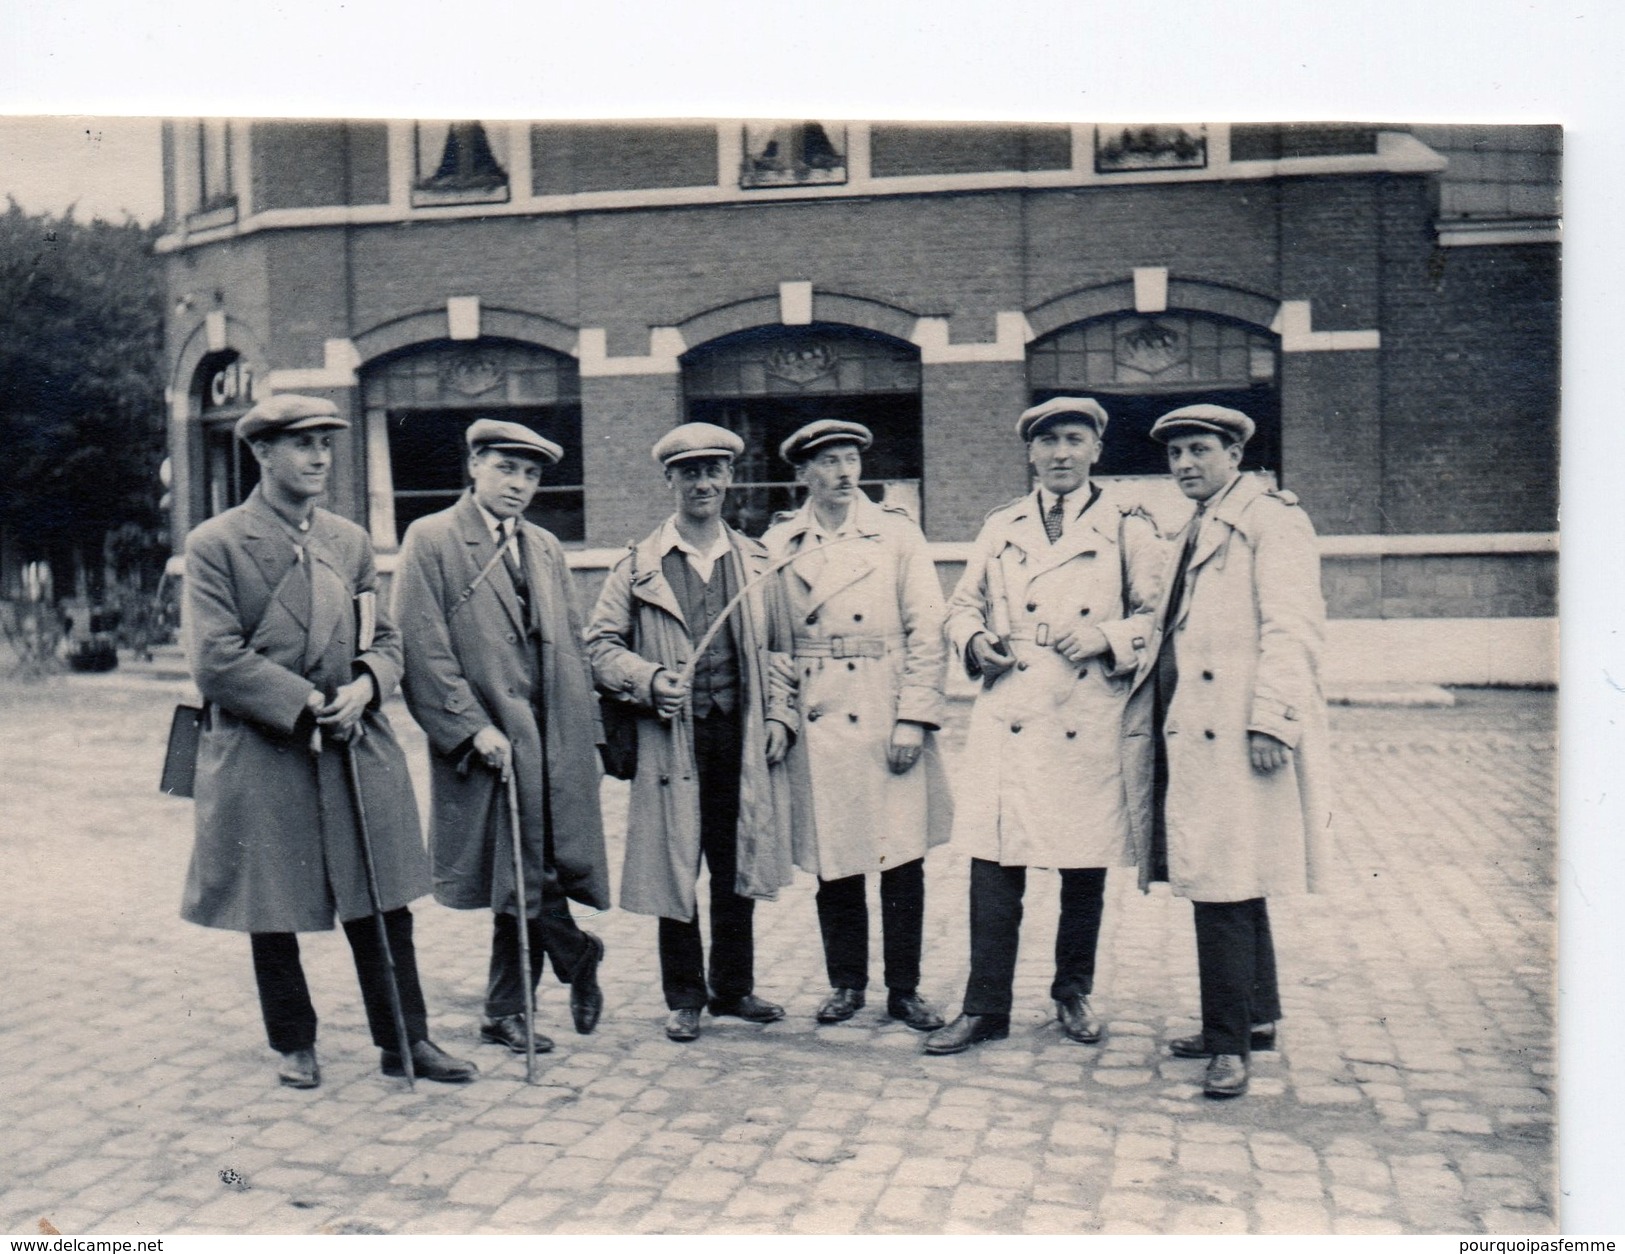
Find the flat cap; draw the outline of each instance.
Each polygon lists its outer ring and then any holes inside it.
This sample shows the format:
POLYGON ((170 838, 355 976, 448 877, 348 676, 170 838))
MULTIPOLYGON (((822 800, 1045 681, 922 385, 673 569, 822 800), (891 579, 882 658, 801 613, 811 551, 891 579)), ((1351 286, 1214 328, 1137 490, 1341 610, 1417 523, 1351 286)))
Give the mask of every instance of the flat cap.
POLYGON ((246 442, 271 437, 286 432, 319 429, 347 429, 351 424, 340 416, 334 403, 325 399, 294 394, 279 394, 261 400, 239 419, 234 428, 236 437, 246 442))
POLYGON ((873 441, 872 431, 862 424, 834 419, 824 419, 807 424, 796 431, 781 444, 779 452, 782 459, 792 464, 798 464, 810 458, 818 448, 835 442, 855 443, 861 451, 869 448, 873 441))
POLYGON ((1032 407, 1021 414, 1016 429, 1019 438, 1028 442, 1044 427, 1060 420, 1083 421, 1094 427, 1097 436, 1103 437, 1109 418, 1104 408, 1092 398, 1060 396, 1032 407))
POLYGON ((492 449, 518 454, 551 464, 559 463, 565 453, 562 447, 521 424, 491 419, 478 419, 466 430, 465 438, 471 453, 492 449))
POLYGON ((693 422, 678 426, 665 434, 652 448, 651 455, 659 465, 668 466, 680 461, 703 457, 725 457, 731 460, 744 453, 744 441, 735 433, 718 425, 702 422, 693 422))
POLYGON ((1173 410, 1157 419, 1149 431, 1151 438, 1164 443, 1175 435, 1201 431, 1214 433, 1229 441, 1244 444, 1254 435, 1255 424, 1248 416, 1238 410, 1211 404, 1197 404, 1173 410))

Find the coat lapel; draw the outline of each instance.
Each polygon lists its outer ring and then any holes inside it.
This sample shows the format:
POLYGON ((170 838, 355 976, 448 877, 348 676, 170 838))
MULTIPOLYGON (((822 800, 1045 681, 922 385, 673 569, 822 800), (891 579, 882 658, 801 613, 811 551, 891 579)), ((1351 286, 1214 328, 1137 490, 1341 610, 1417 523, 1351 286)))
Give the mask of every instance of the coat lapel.
POLYGON ((541 639, 548 640, 550 624, 563 621, 559 608, 553 603, 557 572, 553 568, 553 561, 546 546, 542 543, 538 528, 533 524, 522 521, 519 531, 526 572, 530 587, 530 600, 533 626, 541 639))
POLYGON ((676 595, 665 578, 662 568, 663 555, 659 550, 658 540, 661 528, 637 546, 635 556, 637 572, 632 580, 630 592, 633 596, 666 612, 687 630, 687 624, 676 595))
POLYGON ((1084 553, 1098 553, 1105 544, 1114 545, 1118 542, 1115 531, 1102 521, 1109 516, 1116 518, 1116 513, 1104 508, 1103 492, 1090 501, 1090 493, 1084 492, 1081 511, 1075 512, 1069 507, 1060 539, 1053 545, 1048 542, 1048 534, 1044 529, 1038 497, 1034 493, 1032 513, 1037 522, 1039 545, 1034 554, 1034 575, 1056 568, 1084 553))
POLYGON ((307 669, 316 665, 349 612, 350 582, 329 542, 329 538, 316 523, 305 546, 311 594, 311 612, 308 630, 305 662, 307 669))
MULTIPOLYGON (((827 552, 820 552, 826 545, 815 545, 808 555, 809 560, 817 559, 808 579, 808 611, 815 611, 832 597, 866 577, 876 569, 876 563, 867 543, 843 539, 838 545, 829 546, 827 552)), ((858 533, 867 539, 877 537, 880 533, 872 512, 876 508, 864 497, 853 503, 852 525, 858 533)), ((805 506, 809 530, 812 524, 810 504, 805 506)), ((801 566, 799 559, 793 566, 801 566)))
MULTIPOLYGON (((475 580, 497 554, 496 543, 470 491, 460 498, 456 507, 460 534, 464 542, 468 560, 465 573, 465 588, 475 580)), ((528 630, 509 573, 499 558, 482 582, 490 588, 516 629, 522 634, 528 630)))
POLYGON ((310 605, 301 588, 297 594, 286 577, 296 562, 295 547, 284 524, 276 518, 256 488, 242 509, 241 518, 243 547, 248 551, 266 584, 268 595, 282 606, 302 629, 309 629, 310 605))

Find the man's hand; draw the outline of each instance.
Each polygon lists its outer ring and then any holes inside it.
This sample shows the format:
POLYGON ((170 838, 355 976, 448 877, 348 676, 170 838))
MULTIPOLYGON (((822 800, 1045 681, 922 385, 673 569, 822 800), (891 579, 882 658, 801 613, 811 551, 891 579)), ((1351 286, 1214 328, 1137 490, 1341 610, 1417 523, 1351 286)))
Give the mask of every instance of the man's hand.
POLYGON ((926 728, 920 723, 904 720, 897 720, 894 725, 887 753, 889 768, 895 774, 905 774, 917 763, 923 749, 926 728))
POLYGON ((688 693, 679 676, 667 669, 657 671, 651 683, 651 694, 657 711, 662 718, 673 718, 680 712, 688 693))
POLYGON ((1014 657, 988 632, 980 632, 971 639, 969 650, 984 680, 990 682, 1000 677, 1014 665, 1014 657))
POLYGON ((1100 628, 1093 626, 1083 626, 1076 628, 1070 628, 1053 638, 1052 646, 1057 653, 1076 664, 1081 664, 1090 658, 1110 652, 1110 643, 1100 628))
POLYGON ((337 688, 331 701, 315 710, 317 722, 328 735, 337 740, 348 742, 375 695, 376 691, 371 673, 364 671, 356 680, 337 688))
POLYGON ((769 719, 766 723, 766 737, 765 756, 769 766, 774 766, 783 761, 790 747, 790 733, 788 728, 777 720, 769 719))
POLYGON ((472 743, 472 751, 479 755, 486 765, 500 774, 502 780, 506 782, 510 773, 512 761, 512 748, 510 739, 500 730, 493 725, 488 725, 475 734, 472 743))
POLYGON ((1250 756, 1253 769, 1262 774, 1270 774, 1286 765, 1291 758, 1292 750, 1280 740, 1264 732, 1250 731, 1248 735, 1250 756))

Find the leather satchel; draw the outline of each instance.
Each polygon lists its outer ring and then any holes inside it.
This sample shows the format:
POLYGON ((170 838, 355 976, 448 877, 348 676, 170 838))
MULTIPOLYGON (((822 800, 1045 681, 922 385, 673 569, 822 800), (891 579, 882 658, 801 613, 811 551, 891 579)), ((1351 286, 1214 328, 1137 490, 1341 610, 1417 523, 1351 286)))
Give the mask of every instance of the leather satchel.
POLYGON ((183 703, 176 706, 172 718, 159 786, 160 791, 167 795, 185 798, 193 798, 198 751, 204 715, 203 708, 183 703))
MULTIPOLYGON (((638 759, 638 707, 617 694, 600 690, 598 694, 604 741, 600 753, 606 774, 621 780, 631 780, 636 776, 638 759)), ((637 652, 637 611, 635 603, 632 610, 631 640, 627 643, 633 652, 637 652)), ((637 574, 635 545, 628 544, 632 554, 631 579, 637 574)))

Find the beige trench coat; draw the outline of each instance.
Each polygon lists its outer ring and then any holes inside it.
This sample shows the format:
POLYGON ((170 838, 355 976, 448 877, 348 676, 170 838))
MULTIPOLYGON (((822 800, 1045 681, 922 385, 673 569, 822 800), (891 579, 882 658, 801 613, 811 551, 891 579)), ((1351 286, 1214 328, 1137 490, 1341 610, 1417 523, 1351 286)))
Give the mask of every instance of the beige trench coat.
POLYGON ((1049 544, 1035 492, 989 515, 951 599, 947 635, 955 655, 976 679, 966 648, 979 631, 999 634, 1001 601, 1008 618, 1017 665, 976 697, 957 783, 953 841, 968 855, 1008 865, 1074 869, 1134 865, 1135 858, 1125 782, 1150 767, 1150 742, 1124 740, 1123 717, 1135 671, 1144 656, 1168 552, 1148 518, 1105 486, 1094 504, 1069 517, 1059 542, 1049 544), (1099 626, 1111 650, 1076 666, 1049 647, 1049 640, 1076 623, 1099 626))
POLYGON ((818 528, 809 502, 762 537, 774 561, 796 554, 782 572, 793 626, 803 729, 791 751, 791 769, 797 781, 794 832, 795 864, 825 880, 884 871, 920 858, 951 836, 952 798, 933 730, 928 730, 920 760, 904 775, 890 771, 887 754, 894 723, 901 718, 937 728, 943 718, 946 653, 942 630, 947 604, 923 535, 903 509, 881 507, 862 496, 854 502, 847 526, 861 537, 825 547, 812 537, 818 528))
MULTIPOLYGON (((632 780, 620 905, 629 911, 687 921, 696 916, 695 891, 701 856, 699 797, 691 716, 687 709, 677 719, 663 720, 654 715, 650 683, 661 668, 677 673, 690 657, 693 645, 676 595, 662 573, 658 527, 617 564, 605 582, 587 628, 586 647, 599 689, 619 694, 639 708, 637 774, 632 780)), ((789 622, 779 581, 771 576, 758 584, 730 619, 740 657, 743 704, 743 739, 735 891, 749 898, 770 900, 793 879, 788 764, 769 767, 766 761, 766 719, 778 720, 795 733, 798 728, 793 670, 788 652, 789 622)), ((740 588, 770 564, 763 545, 729 528, 734 575, 740 588)))
POLYGON ((610 892, 599 799, 600 773, 596 747, 602 738, 590 667, 583 652, 573 581, 557 538, 527 521, 518 528, 530 587, 532 623, 525 623, 511 579, 501 562, 487 570, 497 546, 470 492, 449 509, 416 520, 406 534, 394 581, 395 617, 404 639, 403 696, 429 741, 431 800, 430 848, 436 899, 448 906, 516 913, 510 823, 506 789, 497 773, 468 758, 466 743, 488 724, 499 728, 512 742, 520 803, 528 915, 540 913, 543 878, 553 878, 564 895, 595 909, 608 909, 610 892))
MULTIPOLYGON (((1150 742, 1157 652, 1174 648, 1179 678, 1165 722, 1169 781, 1166 815, 1170 885, 1178 896, 1221 903, 1322 888, 1330 857, 1329 734, 1318 669, 1325 622, 1315 530, 1294 496, 1244 475, 1206 515, 1188 569, 1183 607, 1167 634, 1156 631, 1136 685, 1130 713, 1130 738, 1150 742), (1265 731, 1294 750, 1288 765, 1267 776, 1252 770, 1247 732, 1265 731)), ((1135 779, 1135 829, 1143 888, 1150 882, 1154 795, 1150 769, 1135 779)), ((1155 622, 1162 624, 1171 587, 1164 594, 1155 622)))

